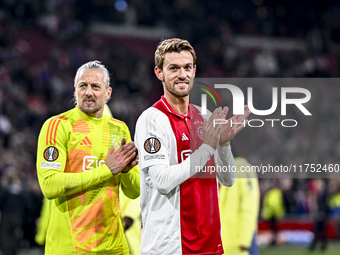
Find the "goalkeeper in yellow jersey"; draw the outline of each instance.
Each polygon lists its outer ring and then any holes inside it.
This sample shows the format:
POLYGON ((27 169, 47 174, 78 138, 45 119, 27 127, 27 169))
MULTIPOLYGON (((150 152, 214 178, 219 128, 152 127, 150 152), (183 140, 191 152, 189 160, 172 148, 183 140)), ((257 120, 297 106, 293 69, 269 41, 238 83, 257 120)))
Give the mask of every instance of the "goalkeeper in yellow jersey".
POLYGON ((119 191, 119 185, 127 197, 134 199, 139 196, 139 172, 136 166, 138 162, 137 150, 131 140, 129 130, 125 123, 108 116, 103 115, 104 105, 110 98, 112 92, 108 70, 98 61, 92 61, 85 64, 78 69, 74 81, 76 105, 74 109, 48 119, 44 124, 39 135, 37 155, 37 164, 38 178, 42 191, 46 197, 51 200, 49 207, 48 227, 46 236, 45 255, 88 254, 130 254, 120 218, 119 191))

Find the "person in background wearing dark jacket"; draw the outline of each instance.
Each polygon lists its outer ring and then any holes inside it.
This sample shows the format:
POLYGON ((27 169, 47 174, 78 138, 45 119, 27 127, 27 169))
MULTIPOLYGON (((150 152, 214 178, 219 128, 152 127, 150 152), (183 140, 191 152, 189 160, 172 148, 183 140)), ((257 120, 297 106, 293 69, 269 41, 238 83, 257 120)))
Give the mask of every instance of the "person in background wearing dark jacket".
POLYGON ((315 250, 318 241, 322 242, 321 243, 321 250, 326 250, 328 245, 327 232, 327 228, 326 228, 330 210, 329 211, 328 198, 329 200, 327 187, 323 179, 316 179, 312 181, 315 194, 315 202, 316 208, 314 216, 314 224, 313 228, 314 238, 312 242, 309 247, 309 250, 315 250))

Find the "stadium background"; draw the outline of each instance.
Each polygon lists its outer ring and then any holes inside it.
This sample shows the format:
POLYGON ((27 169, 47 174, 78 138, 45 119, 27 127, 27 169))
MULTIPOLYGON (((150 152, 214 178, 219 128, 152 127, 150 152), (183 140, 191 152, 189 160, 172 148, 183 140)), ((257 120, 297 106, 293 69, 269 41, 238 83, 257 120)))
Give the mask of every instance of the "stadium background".
MULTIPOLYGON (((2 227, 6 216, 15 218, 16 235, 20 237, 22 254, 35 254, 34 233, 42 202, 42 196, 36 179, 35 158, 37 137, 42 124, 48 117, 70 109, 73 95, 73 79, 77 68, 86 61, 97 59, 102 61, 111 73, 112 99, 109 103, 113 116, 126 122, 133 136, 135 122, 140 113, 158 99, 162 93, 162 88, 153 73, 153 57, 155 48, 161 38, 178 37, 189 40, 196 50, 198 57, 197 77, 339 77, 340 33, 340 5, 335 1, 281 1, 251 0, 227 1, 177 0, 173 1, 109 0, 86 1, 76 0, 5 0, 0 2, 0 199, 4 194, 11 199, 11 205, 0 203, 2 227)), ((319 95, 322 107, 313 107, 314 112, 321 111, 325 123, 323 131, 313 132, 313 121, 284 135, 271 137, 277 144, 286 145, 288 155, 297 155, 303 159, 315 157, 321 162, 340 162, 339 121, 340 86, 321 89, 319 95)), ((286 214, 280 221, 279 228, 312 230, 312 220, 316 210, 316 193, 313 179, 289 179, 276 181, 265 179, 260 181, 261 199, 272 185, 277 185, 284 194, 286 214)), ((338 241, 339 236, 340 204, 337 199, 340 195, 340 179, 326 180, 332 212, 328 227, 328 235, 333 241, 330 248, 339 251, 338 241)), ((237 137, 235 143, 250 161, 263 157, 268 158, 274 162, 281 162, 282 155, 269 149, 257 150, 261 142, 269 138, 264 131, 263 136, 253 140, 245 134, 237 137)), ((293 254, 293 250, 307 250, 307 243, 261 248, 262 254, 293 254)), ((259 226, 261 231, 268 229, 268 225, 260 219, 259 226)), ((287 241, 292 234, 288 232, 283 238, 287 241)), ((264 88, 261 95, 265 95, 269 92, 264 88)), ((7 235, 2 231, 0 226, 0 235, 7 235)), ((262 242, 267 243, 264 234, 262 242)))

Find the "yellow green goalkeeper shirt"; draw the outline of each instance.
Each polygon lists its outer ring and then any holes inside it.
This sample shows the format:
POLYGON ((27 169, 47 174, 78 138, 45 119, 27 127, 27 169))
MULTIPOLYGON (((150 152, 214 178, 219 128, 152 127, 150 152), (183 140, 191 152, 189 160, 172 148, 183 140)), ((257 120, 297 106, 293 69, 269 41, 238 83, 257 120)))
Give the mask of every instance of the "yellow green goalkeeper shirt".
POLYGON ((44 124, 39 135, 37 155, 37 169, 39 182, 43 193, 51 201, 50 206, 48 227, 46 236, 45 255, 90 254, 129 254, 128 247, 120 218, 119 189, 119 184, 126 196, 133 199, 139 196, 139 172, 136 166, 127 173, 121 173, 113 176, 109 169, 105 164, 105 157, 113 144, 117 150, 123 137, 127 138, 127 142, 131 141, 129 130, 125 123, 104 115, 100 118, 94 118, 85 114, 76 107, 71 110, 47 120, 44 124))

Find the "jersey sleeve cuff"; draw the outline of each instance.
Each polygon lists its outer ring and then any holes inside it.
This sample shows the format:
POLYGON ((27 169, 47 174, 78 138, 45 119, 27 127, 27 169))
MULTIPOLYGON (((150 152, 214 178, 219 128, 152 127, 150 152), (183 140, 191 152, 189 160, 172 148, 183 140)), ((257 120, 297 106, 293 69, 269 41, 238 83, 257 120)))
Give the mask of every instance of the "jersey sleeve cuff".
POLYGON ((214 148, 207 144, 202 144, 201 147, 202 149, 206 150, 209 154, 210 158, 213 154, 214 156, 214 154, 216 150, 214 148))
POLYGON ((222 158, 226 158, 229 152, 231 152, 231 148, 230 144, 227 146, 222 146, 222 148, 219 144, 217 150, 220 157, 222 158))
POLYGON ((103 169, 103 177, 105 177, 105 179, 106 179, 113 176, 112 172, 111 171, 107 165, 106 164, 102 164, 101 166, 103 169))

